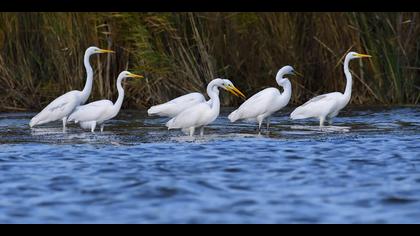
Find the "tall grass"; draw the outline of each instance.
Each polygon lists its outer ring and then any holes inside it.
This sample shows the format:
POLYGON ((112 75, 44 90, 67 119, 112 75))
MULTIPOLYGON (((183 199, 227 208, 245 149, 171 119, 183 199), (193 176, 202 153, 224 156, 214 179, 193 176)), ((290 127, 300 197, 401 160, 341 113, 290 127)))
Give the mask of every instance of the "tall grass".
MULTIPOLYGON (((249 96, 267 86, 276 86, 274 77, 278 69, 288 63, 304 74, 304 78, 292 77, 293 90, 292 103, 299 104, 317 94, 334 91, 344 91, 345 81, 342 69, 342 58, 350 50, 373 55, 373 59, 352 61, 351 68, 354 73, 353 104, 418 104, 420 100, 420 34, 419 13, 348 13, 0 13, 0 110, 30 110, 39 109, 64 92, 75 89, 82 89, 85 81, 85 71, 83 65, 83 55, 86 48, 92 45, 117 50, 116 55, 101 55, 92 57, 91 62, 95 69, 94 88, 90 100, 116 97, 115 80, 118 73, 125 69, 146 75, 147 80, 126 82, 127 99, 123 106, 140 109, 192 91, 205 92, 206 83, 217 76, 230 79, 249 96)), ((236 106, 242 101, 222 92, 222 104, 236 106)))

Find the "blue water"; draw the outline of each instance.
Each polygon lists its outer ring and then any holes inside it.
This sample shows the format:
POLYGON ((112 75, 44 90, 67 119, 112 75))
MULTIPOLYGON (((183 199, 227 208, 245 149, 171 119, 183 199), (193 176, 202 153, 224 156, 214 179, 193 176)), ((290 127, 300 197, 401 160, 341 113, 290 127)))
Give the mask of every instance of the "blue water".
POLYGON ((257 134, 255 124, 245 123, 230 124, 226 117, 230 109, 223 110, 217 121, 205 130, 206 136, 202 138, 188 138, 178 131, 168 132, 163 125, 166 119, 146 117, 144 112, 124 111, 105 127, 105 133, 90 134, 72 125, 64 135, 61 131, 60 122, 46 125, 32 130, 26 126, 33 113, 0 113, 0 223, 420 223, 420 107, 351 107, 344 110, 335 121, 334 126, 319 130, 316 120, 292 121, 288 119, 289 110, 285 110, 273 116, 270 133, 257 134))

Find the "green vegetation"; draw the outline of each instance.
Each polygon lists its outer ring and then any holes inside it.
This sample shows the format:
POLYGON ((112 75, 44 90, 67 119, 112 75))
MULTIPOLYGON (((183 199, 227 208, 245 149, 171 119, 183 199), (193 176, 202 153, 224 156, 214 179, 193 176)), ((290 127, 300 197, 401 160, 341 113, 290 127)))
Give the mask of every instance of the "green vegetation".
MULTIPOLYGON (((293 90, 292 104, 300 104, 314 95, 334 91, 344 91, 345 81, 341 65, 344 54, 350 50, 373 55, 372 59, 351 62, 351 69, 355 71, 352 104, 418 104, 420 100, 420 32, 420 13, 0 13, 0 110, 33 110, 41 108, 63 93, 75 89, 82 89, 85 82, 85 71, 83 65, 83 55, 86 48, 92 45, 115 50, 117 54, 92 56, 91 62, 95 69, 94 88, 90 100, 116 98, 115 82, 117 74, 125 69, 146 75, 147 79, 139 81, 130 81, 125 84, 127 93, 125 107, 142 108, 171 99, 177 96, 194 91, 205 92, 206 84, 215 77, 228 78, 249 96, 266 87, 275 85, 274 77, 279 68, 289 63, 305 77, 292 77, 293 90)), ((240 105, 241 100, 222 93, 223 105, 240 105)))

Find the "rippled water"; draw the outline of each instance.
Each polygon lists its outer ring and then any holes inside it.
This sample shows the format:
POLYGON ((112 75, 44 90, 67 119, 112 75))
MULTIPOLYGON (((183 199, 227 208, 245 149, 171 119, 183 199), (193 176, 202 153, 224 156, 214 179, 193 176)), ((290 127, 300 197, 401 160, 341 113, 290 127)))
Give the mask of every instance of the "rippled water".
POLYGON ((257 135, 255 124, 243 123, 230 124, 226 117, 230 109, 223 110, 216 122, 206 129, 206 136, 202 138, 188 138, 178 131, 168 132, 163 125, 166 119, 146 117, 144 112, 124 111, 106 127, 104 133, 91 134, 71 125, 67 133, 62 134, 60 122, 31 130, 27 125, 33 113, 0 113, 0 223, 420 223, 420 107, 367 108, 349 107, 336 118, 334 126, 320 131, 315 120, 293 121, 288 119, 289 109, 279 113, 272 119, 271 133, 257 135))

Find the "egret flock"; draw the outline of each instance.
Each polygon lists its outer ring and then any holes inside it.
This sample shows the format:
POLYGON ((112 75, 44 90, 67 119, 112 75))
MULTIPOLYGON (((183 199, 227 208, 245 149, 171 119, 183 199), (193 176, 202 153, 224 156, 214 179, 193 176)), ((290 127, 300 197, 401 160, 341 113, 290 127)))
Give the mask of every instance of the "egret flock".
MULTIPOLYGON (((82 91, 75 90, 68 92, 54 100, 32 119, 29 124, 31 128, 38 125, 61 120, 63 125, 63 132, 65 132, 67 123, 71 122, 78 123, 82 129, 89 129, 93 133, 98 125, 102 133, 105 123, 116 116, 119 112, 124 99, 124 90, 121 83, 124 78, 143 78, 143 76, 124 71, 119 74, 116 85, 118 92, 118 97, 115 103, 109 100, 99 100, 85 105, 91 93, 93 82, 93 71, 89 60, 91 55, 103 53, 114 53, 114 51, 90 46, 85 52, 84 59, 84 64, 87 76, 85 85, 82 91)), ((210 99, 206 100, 203 94, 195 92, 184 95, 162 104, 152 106, 148 111, 148 116, 158 116, 167 117, 171 120, 166 122, 166 128, 171 129, 179 129, 193 137, 196 129, 200 129, 200 136, 204 136, 204 127, 210 124, 219 116, 220 108, 219 89, 225 90, 236 96, 246 99, 246 96, 227 79, 215 78, 207 85, 207 94, 210 99)), ((261 127, 265 119, 268 131, 271 115, 288 105, 292 95, 292 85, 286 75, 301 75, 288 65, 281 68, 276 75, 276 83, 283 88, 283 92, 273 87, 267 88, 250 97, 238 108, 229 114, 228 118, 232 123, 241 120, 258 122, 258 130, 261 131, 261 127)), ((332 120, 350 101, 352 89, 352 76, 349 69, 349 63, 352 59, 372 56, 353 52, 349 52, 346 56, 344 62, 344 72, 346 79, 345 93, 334 92, 316 96, 294 110, 290 115, 291 120, 310 118, 319 118, 319 126, 323 127, 325 121, 332 125, 332 120)))

